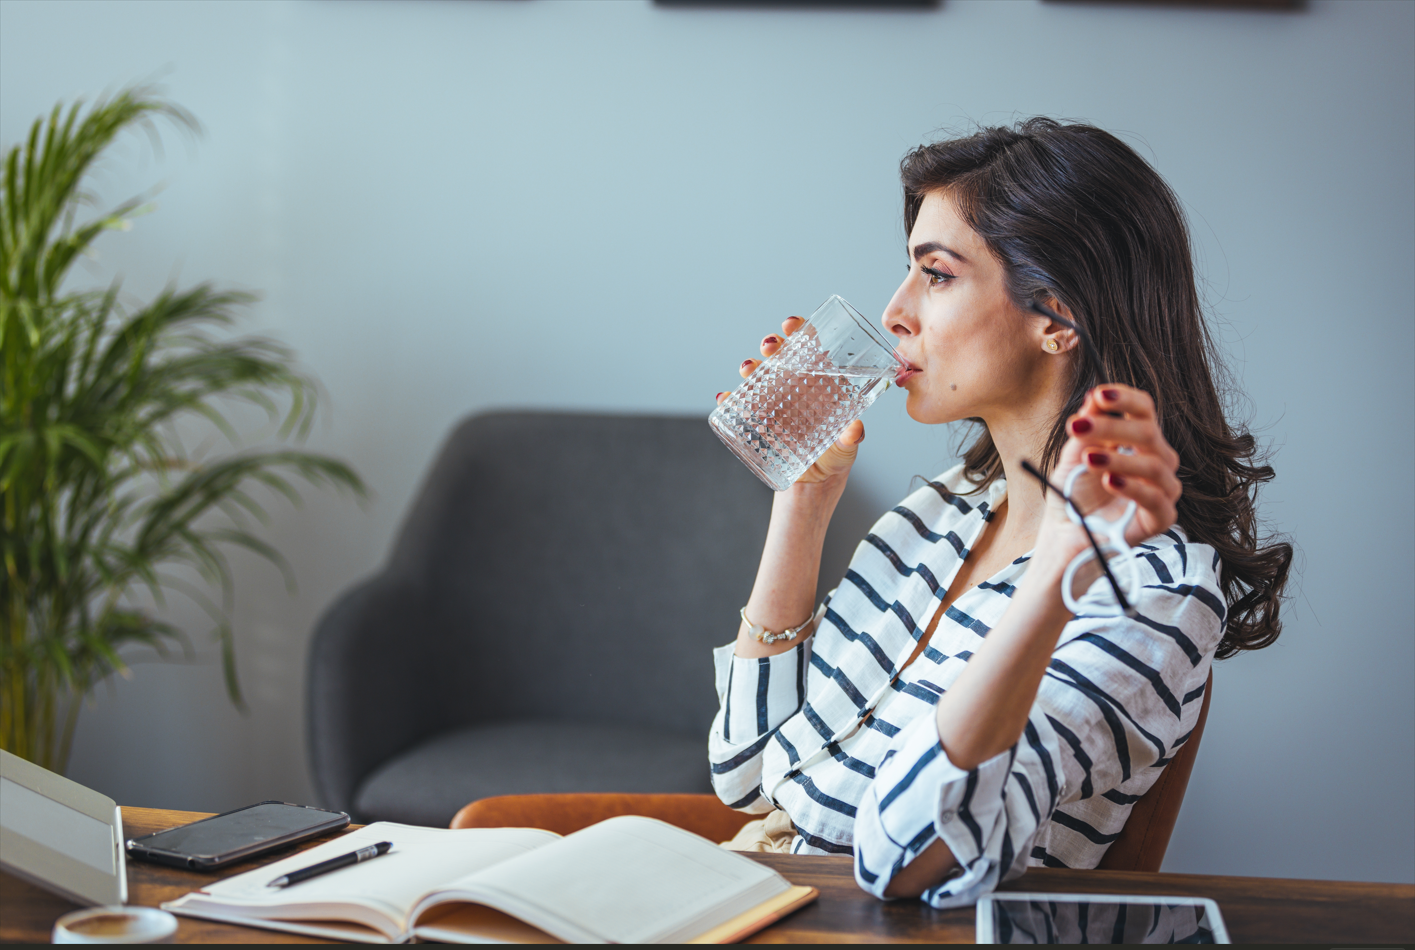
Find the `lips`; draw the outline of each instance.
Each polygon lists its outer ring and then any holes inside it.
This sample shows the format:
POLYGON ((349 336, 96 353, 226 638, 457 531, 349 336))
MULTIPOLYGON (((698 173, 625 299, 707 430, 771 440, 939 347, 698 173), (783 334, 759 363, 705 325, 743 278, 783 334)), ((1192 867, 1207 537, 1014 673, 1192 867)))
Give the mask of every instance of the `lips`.
POLYGON ((920 373, 920 369, 909 361, 905 359, 896 352, 896 356, 900 359, 901 363, 895 378, 895 385, 899 387, 904 386, 907 381, 920 373))

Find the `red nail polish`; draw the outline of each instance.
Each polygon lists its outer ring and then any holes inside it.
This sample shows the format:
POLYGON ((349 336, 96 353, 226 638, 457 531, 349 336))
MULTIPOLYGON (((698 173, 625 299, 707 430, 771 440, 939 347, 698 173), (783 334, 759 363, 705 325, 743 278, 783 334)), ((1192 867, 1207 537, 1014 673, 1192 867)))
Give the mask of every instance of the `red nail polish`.
POLYGON ((1105 389, 1100 393, 1104 399, 1108 401, 1114 401, 1118 400, 1119 396, 1118 390, 1110 389, 1105 389))
POLYGON ((1082 418, 1074 421, 1071 426, 1072 434, 1080 435, 1085 434, 1091 431, 1093 427, 1092 423, 1087 419, 1082 418))
POLYGON ((781 338, 773 334, 766 337, 762 340, 763 345, 779 341, 781 338))
POLYGON ((1087 464, 1093 466, 1106 466, 1109 462, 1109 457, 1106 453, 1089 453, 1086 457, 1087 464))
POLYGON ((741 365, 741 368, 746 368, 752 365, 754 361, 750 359, 746 359, 741 365))
POLYGON ((715 398, 716 400, 720 401, 725 394, 725 392, 717 392, 715 398))
POLYGON ((1113 473, 1109 473, 1109 484, 1115 488, 1124 488, 1126 484, 1126 479, 1122 476, 1113 473))

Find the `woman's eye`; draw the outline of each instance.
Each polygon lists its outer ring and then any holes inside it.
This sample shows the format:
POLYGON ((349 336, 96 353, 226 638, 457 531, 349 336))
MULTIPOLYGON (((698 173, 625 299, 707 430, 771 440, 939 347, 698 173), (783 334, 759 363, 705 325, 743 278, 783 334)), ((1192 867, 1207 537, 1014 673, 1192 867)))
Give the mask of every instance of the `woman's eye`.
POLYGON ((927 267, 922 267, 921 269, 928 279, 929 286, 937 286, 950 280, 954 279, 954 275, 949 274, 927 267))

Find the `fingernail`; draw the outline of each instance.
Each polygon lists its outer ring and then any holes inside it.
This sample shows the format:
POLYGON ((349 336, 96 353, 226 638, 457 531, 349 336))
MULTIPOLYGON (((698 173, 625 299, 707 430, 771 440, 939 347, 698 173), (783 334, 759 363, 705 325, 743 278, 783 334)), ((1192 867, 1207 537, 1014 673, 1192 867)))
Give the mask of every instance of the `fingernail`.
POLYGON ((1125 487, 1126 483, 1126 479, 1122 476, 1113 473, 1109 473, 1109 483, 1112 487, 1119 488, 1125 487))
POLYGON ((716 401, 720 401, 726 393, 724 392, 717 392, 715 398, 716 401))
POLYGON ((1108 401, 1114 401, 1118 400, 1119 396, 1118 390, 1110 389, 1105 389, 1100 393, 1104 399, 1108 401))
POLYGON ((743 361, 740 368, 744 369, 750 367, 754 362, 751 358, 743 361))
POLYGON ((1093 466, 1104 466, 1108 464, 1110 460, 1108 454, 1096 452, 1098 453, 1089 453, 1086 457, 1087 464, 1093 466))
POLYGON ((1073 434, 1081 435, 1090 432, 1093 427, 1092 423, 1087 419, 1082 418, 1074 421, 1071 426, 1073 434))
POLYGON ((765 337, 762 342, 764 346, 771 343, 778 342, 782 339, 778 336, 774 334, 765 337))

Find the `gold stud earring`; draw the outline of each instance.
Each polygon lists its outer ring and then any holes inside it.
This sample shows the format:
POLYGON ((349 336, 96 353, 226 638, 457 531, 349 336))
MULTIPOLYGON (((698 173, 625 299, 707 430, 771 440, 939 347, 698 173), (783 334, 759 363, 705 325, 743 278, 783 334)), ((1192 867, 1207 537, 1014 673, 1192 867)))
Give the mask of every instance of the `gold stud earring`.
POLYGON ((1046 349, 1051 352, 1054 353, 1058 352, 1060 348, 1057 340, 1053 339, 1049 339, 1046 343, 1046 349))

